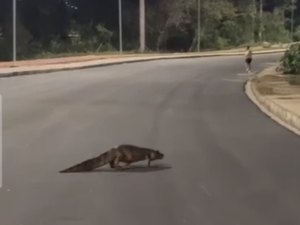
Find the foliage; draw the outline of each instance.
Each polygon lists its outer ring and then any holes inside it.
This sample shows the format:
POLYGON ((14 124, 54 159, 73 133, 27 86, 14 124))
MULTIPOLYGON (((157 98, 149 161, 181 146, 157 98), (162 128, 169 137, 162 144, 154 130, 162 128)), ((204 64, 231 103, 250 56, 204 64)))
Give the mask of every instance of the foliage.
MULTIPOLYGON (((17 35, 18 51, 18 58, 30 58, 42 54, 52 54, 112 51, 119 48, 118 15, 118 1, 104 0, 99 1, 93 0, 19 0, 18 5, 18 31, 17 35)), ((259 8, 260 0, 201 0, 201 49, 220 49, 260 42, 276 43, 289 42, 291 37, 289 33, 291 21, 291 0, 284 0, 264 1, 264 15, 260 19, 259 8)), ((197 39, 198 35, 197 26, 198 0, 146 0, 146 43, 148 51, 195 51, 197 47, 197 39)), ((123 46, 124 50, 136 51, 139 46, 139 0, 122 0, 123 36, 123 46)), ((0 60, 11 60, 12 35, 11 22, 11 0, 1 0, 0 7, 0 60)), ((295 13, 295 27, 300 26, 300 1, 297 1, 297 6, 295 13)), ((294 40, 300 40, 300 27, 295 30, 294 40)))
POLYGON ((300 26, 298 26, 295 31, 294 34, 294 41, 300 41, 300 26))
POLYGON ((300 44, 298 43, 299 44, 294 44, 290 46, 290 47, 285 53, 282 59, 281 58, 281 63, 282 69, 285 74, 289 74, 300 75, 300 44))
POLYGON ((107 29, 101 24, 94 25, 91 23, 85 26, 76 24, 73 20, 70 31, 69 30, 68 34, 70 41, 69 41, 67 46, 71 51, 78 52, 99 52, 100 50, 104 51, 111 50, 112 48, 111 44, 111 40, 113 33, 107 29))
POLYGON ((289 40, 289 33, 285 28, 284 11, 279 9, 276 9, 272 12, 268 12, 264 13, 263 21, 264 25, 263 36, 264 36, 264 40, 270 42, 288 42, 289 40))

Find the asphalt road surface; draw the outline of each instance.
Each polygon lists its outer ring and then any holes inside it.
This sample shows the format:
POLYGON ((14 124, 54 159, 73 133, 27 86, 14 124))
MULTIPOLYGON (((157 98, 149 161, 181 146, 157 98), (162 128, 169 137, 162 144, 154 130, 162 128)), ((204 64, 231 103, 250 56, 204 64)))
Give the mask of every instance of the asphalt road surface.
MULTIPOLYGON (((3 96, 4 185, 0 192, 0 225, 181 225, 300 225, 300 138, 274 122, 262 113, 248 99, 243 91, 243 85, 247 77, 244 73, 243 56, 168 60, 128 64, 82 70, 0 79, 0 92, 3 96), (111 147, 123 143, 134 144, 161 150, 166 156, 164 160, 153 163, 154 167, 150 169, 145 168, 146 162, 142 162, 127 170, 116 171, 106 168, 87 173, 60 174, 59 171, 103 152, 111 147)), ((254 70, 258 71, 277 61, 281 55, 255 56, 254 70)))

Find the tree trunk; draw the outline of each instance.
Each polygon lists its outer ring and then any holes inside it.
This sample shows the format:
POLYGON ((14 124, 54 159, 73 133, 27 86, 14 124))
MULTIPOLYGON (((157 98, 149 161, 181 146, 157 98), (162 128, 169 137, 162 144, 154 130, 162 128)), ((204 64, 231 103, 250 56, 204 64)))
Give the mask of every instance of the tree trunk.
POLYGON ((192 52, 196 44, 197 38, 197 34, 195 34, 192 42, 189 49, 189 52, 192 52))
POLYGON ((159 33, 158 40, 157 38, 156 50, 159 52, 161 46, 164 40, 167 29, 169 25, 169 24, 168 20, 165 25, 161 31, 159 33))

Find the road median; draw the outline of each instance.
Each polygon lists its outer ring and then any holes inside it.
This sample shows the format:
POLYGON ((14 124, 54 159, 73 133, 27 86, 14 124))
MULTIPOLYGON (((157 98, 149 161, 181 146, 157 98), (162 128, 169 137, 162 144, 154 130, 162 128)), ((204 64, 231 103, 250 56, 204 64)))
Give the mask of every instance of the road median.
POLYGON ((296 85, 291 85, 288 81, 288 75, 282 75, 280 72, 276 71, 276 67, 269 67, 253 77, 247 81, 246 86, 246 93, 251 100, 258 106, 258 108, 271 118, 283 126, 297 134, 300 135, 300 84, 296 85))

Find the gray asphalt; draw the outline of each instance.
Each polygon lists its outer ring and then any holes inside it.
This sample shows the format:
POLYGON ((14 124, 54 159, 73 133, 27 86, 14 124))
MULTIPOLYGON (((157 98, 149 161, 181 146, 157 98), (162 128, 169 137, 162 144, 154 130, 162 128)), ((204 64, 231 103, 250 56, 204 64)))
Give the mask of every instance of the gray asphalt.
MULTIPOLYGON (((274 122, 262 113, 248 99, 242 89, 247 76, 238 73, 244 73, 243 57, 234 57, 169 60, 117 65, 109 67, 0 79, 0 92, 3 96, 4 186, 0 191, 0 225, 180 225, 300 225, 300 138, 274 122), (97 155, 111 147, 123 143, 133 144, 160 149, 166 156, 164 160, 155 162, 152 169, 145 168, 143 162, 128 170, 115 172, 105 168, 90 173, 62 174, 58 171, 97 155)), ((254 69, 258 71, 277 61, 280 55, 255 56, 254 69)))

